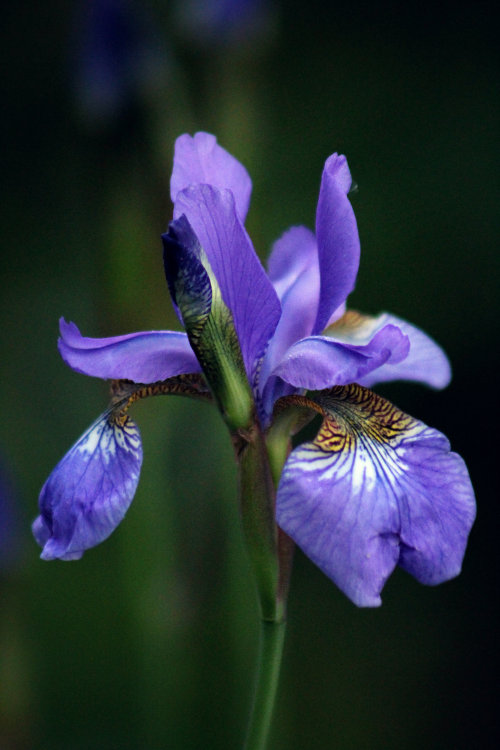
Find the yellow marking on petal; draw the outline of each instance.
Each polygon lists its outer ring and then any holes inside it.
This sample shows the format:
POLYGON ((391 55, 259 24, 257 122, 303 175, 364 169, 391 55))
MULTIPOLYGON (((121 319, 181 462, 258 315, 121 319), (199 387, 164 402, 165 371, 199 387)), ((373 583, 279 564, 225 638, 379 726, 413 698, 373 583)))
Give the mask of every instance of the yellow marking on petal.
POLYGON ((397 445, 402 438, 406 438, 413 432, 421 431, 422 426, 419 422, 400 410, 387 400, 356 384, 341 386, 314 395, 315 402, 323 409, 324 421, 314 441, 321 450, 334 452, 353 449, 358 439, 363 439, 393 446, 397 445))
POLYGON ((322 424, 313 442, 322 450, 326 452, 340 452, 352 449, 354 442, 353 437, 343 429, 335 420, 325 416, 322 424))
POLYGON ((190 397, 212 402, 212 397, 204 379, 199 373, 194 373, 171 377, 163 381, 159 381, 149 384, 141 384, 126 380, 111 380, 111 409, 109 417, 109 423, 123 427, 127 419, 126 414, 130 406, 135 402, 141 399, 159 395, 177 395, 190 397))
POLYGON ((374 443, 395 448, 404 440, 422 430, 422 424, 397 408, 390 402, 367 389, 356 384, 345 386, 338 386, 326 391, 313 392, 308 396, 290 396, 279 399, 275 406, 274 418, 287 409, 313 410, 323 415, 323 421, 317 435, 310 445, 325 453, 338 453, 354 451, 359 443, 363 443, 368 450, 369 445, 374 443))
POLYGON ((380 325, 380 317, 369 316, 353 310, 347 310, 343 316, 325 329, 324 334, 340 341, 344 340, 354 344, 371 339, 377 329, 380 325))

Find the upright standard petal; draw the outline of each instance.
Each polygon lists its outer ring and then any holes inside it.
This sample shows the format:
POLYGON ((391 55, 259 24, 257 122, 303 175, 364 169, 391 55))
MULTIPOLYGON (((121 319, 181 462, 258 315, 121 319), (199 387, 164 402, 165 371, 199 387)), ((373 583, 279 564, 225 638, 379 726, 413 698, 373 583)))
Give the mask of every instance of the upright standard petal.
POLYGON ((351 177, 345 157, 334 154, 326 160, 323 173, 316 215, 316 232, 321 282, 320 296, 316 322, 312 333, 321 333, 328 324, 334 312, 345 300, 354 287, 359 265, 360 247, 356 221, 352 207, 347 197, 351 184, 351 177))
POLYGON ((187 134, 181 135, 177 140, 175 146, 173 171, 170 184, 172 201, 174 205, 180 191, 194 184, 209 184, 221 189, 229 189, 233 194, 238 215, 243 223, 247 215, 252 187, 252 183, 247 171, 238 160, 217 144, 215 136, 204 132, 198 132, 192 137, 187 134))
POLYGON ((336 385, 344 385, 358 381, 369 373, 389 362, 398 363, 407 356, 409 349, 409 340, 395 325, 386 325, 380 330, 366 343, 357 345, 343 343, 324 336, 311 336, 300 341, 290 347, 281 361, 272 373, 296 387, 319 390, 336 385))
POLYGON ((222 297, 232 314, 247 373, 251 382, 254 378, 256 364, 262 355, 279 321, 281 308, 277 295, 254 250, 251 242, 236 211, 233 194, 227 190, 219 190, 209 185, 197 185, 182 191, 177 196, 174 215, 177 220, 184 213, 206 254, 221 291, 222 297))
POLYGON ((128 416, 114 417, 109 411, 100 416, 57 465, 43 487, 39 499, 40 515, 35 521, 32 528, 36 540, 43 548, 41 557, 46 560, 59 559, 68 560, 80 558, 85 550, 96 545, 108 537, 123 518, 134 496, 138 482, 142 460, 142 449, 140 435, 136 426, 128 416))
POLYGON ((201 368, 189 343, 187 335, 183 332, 163 331, 140 332, 116 337, 92 338, 82 336, 74 323, 67 323, 61 318, 60 323, 61 337, 58 342, 59 351, 65 363, 77 372, 105 379, 127 379, 139 383, 151 383, 182 374, 201 372, 201 368))
POLYGON ((311 268, 315 268, 317 272, 316 284, 311 291, 311 297, 315 302, 314 316, 316 316, 317 306, 319 298, 319 269, 317 243, 314 233, 304 226, 295 226, 286 231, 274 244, 268 260, 268 275, 281 301, 300 276, 311 268))
POLYGON ((319 296, 319 271, 316 242, 314 234, 304 227, 292 227, 275 244, 269 262, 269 277, 280 299, 282 310, 280 320, 267 348, 258 377, 261 392, 264 389, 269 376, 292 344, 310 334, 315 321, 319 296))
POLYGON ((284 468, 277 495, 277 522, 354 603, 360 606, 377 606, 381 603, 380 594, 387 578, 397 563, 425 584, 437 584, 456 576, 460 571, 469 532, 475 517, 474 494, 464 462, 457 454, 450 452, 449 442, 442 434, 401 412, 387 401, 356 384, 313 395, 312 400, 296 397, 292 399, 321 413, 324 419, 316 438, 292 451, 284 468))

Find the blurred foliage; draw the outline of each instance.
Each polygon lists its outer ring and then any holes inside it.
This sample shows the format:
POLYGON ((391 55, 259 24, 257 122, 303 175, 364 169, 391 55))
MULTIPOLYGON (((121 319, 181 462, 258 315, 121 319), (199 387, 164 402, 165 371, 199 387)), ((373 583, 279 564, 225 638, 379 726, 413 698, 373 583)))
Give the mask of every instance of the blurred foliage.
MULTIPOLYGON (((250 35, 187 34, 175 4, 153 1, 132 6, 145 17, 132 28, 148 31, 134 50, 144 65, 139 76, 129 76, 118 106, 86 111, 81 79, 83 11, 100 4, 19 1, 4 8, 2 28, 2 268, 1 322, 2 350, 2 465, 8 468, 16 553, 0 571, 0 750, 47 750, 239 747, 246 719, 256 651, 256 602, 241 539, 231 450, 222 423, 210 408, 170 398, 139 404, 134 413, 143 434, 145 459, 139 490, 125 521, 110 539, 75 563, 42 563, 29 529, 39 489, 52 467, 106 404, 106 385, 67 370, 56 353, 57 317, 75 320, 85 334, 95 336, 177 326, 163 277, 159 237, 170 217, 168 186, 174 137, 205 128, 247 165, 255 186, 248 228, 262 259, 278 236, 291 224, 313 224, 322 163, 334 149, 346 154, 359 191, 353 197, 362 243, 361 271, 351 304, 369 313, 387 309, 425 328, 448 350, 455 372, 453 383, 442 395, 411 385, 386 385, 382 391, 402 408, 445 432, 467 461, 478 496, 479 512, 461 577, 436 589, 425 588, 400 572, 387 585, 381 610, 358 611, 310 562, 297 552, 290 601, 289 629, 272 749, 355 748, 496 748, 498 722, 493 700, 498 661, 497 499, 492 388, 497 378, 498 276, 495 210, 498 204, 498 63, 493 10, 486 5, 370 5, 288 0, 269 4, 250 35)), ((137 56, 120 69, 138 70, 137 56)))

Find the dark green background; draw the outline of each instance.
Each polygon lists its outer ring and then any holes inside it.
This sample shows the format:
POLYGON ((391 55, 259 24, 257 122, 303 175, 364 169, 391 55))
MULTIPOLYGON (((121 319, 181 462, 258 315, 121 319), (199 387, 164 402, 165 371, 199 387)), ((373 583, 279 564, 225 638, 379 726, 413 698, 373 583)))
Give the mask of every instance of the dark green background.
POLYGON ((498 202, 498 75, 494 15, 487 5, 360 7, 341 3, 281 2, 269 33, 246 44, 194 48, 176 29, 168 2, 149 4, 158 32, 170 51, 169 68, 156 90, 102 128, 89 128, 78 115, 69 69, 75 38, 73 4, 66 2, 33 3, 23 0, 2 13, 2 116, 1 449, 15 488, 18 553, 0 572, 0 750, 110 750, 238 748, 244 731, 256 650, 256 603, 240 534, 231 449, 222 423, 209 407, 171 398, 139 403, 132 414, 142 429, 145 456, 140 487, 125 521, 109 540, 74 563, 43 563, 29 532, 40 487, 55 463, 106 405, 106 384, 74 373, 61 362, 56 347, 58 316, 74 320, 87 336, 109 335, 176 325, 162 272, 160 236, 170 217, 168 186, 174 137, 205 128, 247 165, 255 185, 248 227, 262 259, 285 227, 302 222, 312 227, 323 160, 335 150, 346 154, 359 190, 352 196, 362 241, 361 270, 350 304, 368 313, 389 310, 423 327, 442 344, 453 362, 454 382, 441 394, 410 383, 385 386, 381 391, 410 413, 445 432, 469 465, 480 508, 460 578, 438 588, 425 588, 398 570, 388 582, 380 610, 358 610, 300 552, 296 555, 283 671, 271 746, 277 750, 340 749, 427 750, 495 747, 498 731, 495 679, 498 671, 498 484, 497 431, 498 266, 496 209, 498 202))

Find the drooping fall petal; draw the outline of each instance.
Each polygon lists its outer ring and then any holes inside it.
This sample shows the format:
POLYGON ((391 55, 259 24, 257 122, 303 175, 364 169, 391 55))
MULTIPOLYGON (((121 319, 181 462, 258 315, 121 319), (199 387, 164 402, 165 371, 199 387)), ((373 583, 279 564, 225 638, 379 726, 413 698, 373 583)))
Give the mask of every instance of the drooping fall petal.
POLYGON ((322 414, 324 419, 316 438, 294 449, 287 460, 278 489, 277 502, 277 522, 354 603, 360 606, 376 606, 381 603, 380 592, 397 563, 425 584, 437 584, 456 576, 460 571, 468 535, 475 517, 474 494, 464 462, 457 454, 451 452, 448 441, 442 434, 403 413, 387 401, 360 386, 352 385, 317 394, 310 399, 291 397, 322 414))
POLYGON ((94 423, 73 446, 55 468, 42 488, 39 499, 40 514, 33 524, 33 534, 43 550, 41 556, 45 560, 59 559, 68 560, 80 558, 85 550, 96 545, 108 537, 122 520, 134 496, 138 482, 142 460, 142 446, 138 429, 128 416, 116 419, 106 412, 97 419, 94 423))

